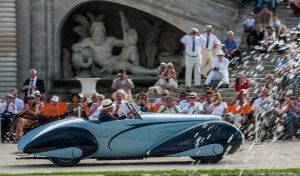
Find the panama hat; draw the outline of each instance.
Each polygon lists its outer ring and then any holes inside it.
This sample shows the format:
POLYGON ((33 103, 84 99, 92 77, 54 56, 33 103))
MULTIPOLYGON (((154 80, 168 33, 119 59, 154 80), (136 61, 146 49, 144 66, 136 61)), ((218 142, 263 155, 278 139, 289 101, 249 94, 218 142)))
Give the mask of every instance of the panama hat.
POLYGON ((102 109, 106 109, 109 108, 113 106, 113 103, 111 99, 106 99, 102 101, 102 109))
POLYGON ((32 93, 36 96, 41 96, 41 94, 39 90, 36 90, 32 93))
POLYGON ((11 94, 7 94, 6 97, 7 98, 16 98, 11 94))
POLYGON ((197 97, 197 93, 195 92, 191 92, 189 95, 189 97, 197 97))
POLYGON ((197 28, 193 28, 192 27, 191 32, 197 32, 198 34, 199 30, 197 28))
POLYGON ((221 50, 218 50, 216 53, 217 56, 224 55, 226 54, 221 50))
POLYGON ((213 29, 212 25, 206 25, 205 28, 205 30, 213 30, 213 29))
POLYGON ((50 101, 59 102, 59 97, 55 95, 51 97, 53 98, 50 99, 50 101))

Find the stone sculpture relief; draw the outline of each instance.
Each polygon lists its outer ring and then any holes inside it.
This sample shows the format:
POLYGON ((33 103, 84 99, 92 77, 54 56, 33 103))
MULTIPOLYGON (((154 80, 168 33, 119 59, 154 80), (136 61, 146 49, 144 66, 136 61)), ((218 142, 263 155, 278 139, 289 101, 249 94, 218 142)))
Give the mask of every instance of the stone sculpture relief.
POLYGON ((111 74, 117 71, 121 68, 126 68, 127 71, 133 74, 151 74, 155 75, 160 70, 156 69, 149 69, 139 66, 139 62, 138 54, 136 46, 135 47, 138 37, 137 32, 133 29, 129 27, 128 21, 122 12, 120 12, 121 21, 124 39, 123 40, 115 38, 116 37, 106 35, 106 30, 102 20, 104 16, 100 15, 96 16, 90 13, 85 14, 87 17, 80 15, 74 15, 74 20, 81 24, 73 29, 80 37, 80 41, 76 43, 72 46, 72 63, 75 73, 77 77, 98 77, 105 73, 111 74), (122 47, 122 52, 117 56, 112 56, 112 51, 114 46, 122 47))

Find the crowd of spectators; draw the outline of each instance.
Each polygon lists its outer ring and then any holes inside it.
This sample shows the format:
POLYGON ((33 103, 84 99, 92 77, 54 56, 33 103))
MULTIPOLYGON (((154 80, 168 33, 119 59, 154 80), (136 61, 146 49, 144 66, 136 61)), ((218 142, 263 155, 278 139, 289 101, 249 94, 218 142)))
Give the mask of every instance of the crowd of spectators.
MULTIPOLYGON (((157 82, 145 92, 141 91, 137 95, 133 95, 131 91, 135 88, 134 81, 129 78, 124 68, 120 69, 112 83, 112 94, 107 97, 95 92, 90 98, 80 93, 75 93, 70 96, 69 102, 60 102, 60 97, 54 95, 48 103, 42 99, 45 92, 44 81, 37 78, 37 71, 32 68, 29 72, 29 78, 25 82, 21 90, 24 95, 24 100, 18 99, 18 89, 12 89, 6 97, 0 108, 1 118, 1 136, 2 140, 12 139, 16 141, 22 137, 24 133, 41 124, 41 119, 50 122, 67 116, 71 116, 104 122, 113 120, 134 119, 133 113, 126 104, 129 101, 134 101, 142 112, 149 112, 183 114, 210 114, 220 116, 225 120, 234 124, 241 128, 247 138, 252 139, 255 134, 257 138, 257 129, 253 130, 255 123, 259 123, 263 133, 259 134, 260 139, 272 138, 288 140, 298 135, 300 107, 299 94, 300 52, 300 45, 299 40, 292 37, 298 34, 294 31, 293 36, 279 19, 277 15, 269 11, 270 6, 274 12, 276 5, 272 0, 258 0, 255 7, 262 11, 258 14, 250 13, 244 23, 245 33, 248 33, 247 40, 249 47, 256 50, 262 56, 266 50, 275 53, 274 69, 266 76, 264 86, 257 88, 254 82, 242 73, 237 73, 235 81, 230 83, 229 74, 229 69, 243 64, 242 56, 233 31, 228 31, 226 39, 222 42, 213 34, 213 29, 211 25, 207 25, 201 35, 197 28, 193 28, 180 40, 185 46, 185 65, 186 69, 185 78, 185 91, 180 92, 178 98, 173 94, 178 88, 177 74, 173 63, 160 63, 160 72, 157 76, 157 82), (228 102, 223 101, 220 91, 222 87, 234 89, 234 97, 228 102), (200 88, 201 78, 206 78, 204 92, 198 93, 191 91, 193 70, 196 89, 200 88), (248 91, 255 86, 257 97, 251 98, 248 91), (155 93, 160 96, 152 101, 148 99, 155 93), (220 80, 218 84, 212 85, 212 79, 220 80), (274 123, 263 123, 266 119, 274 123), (269 112, 272 116, 266 116, 269 112)), ((297 28, 300 29, 300 22, 297 28)))

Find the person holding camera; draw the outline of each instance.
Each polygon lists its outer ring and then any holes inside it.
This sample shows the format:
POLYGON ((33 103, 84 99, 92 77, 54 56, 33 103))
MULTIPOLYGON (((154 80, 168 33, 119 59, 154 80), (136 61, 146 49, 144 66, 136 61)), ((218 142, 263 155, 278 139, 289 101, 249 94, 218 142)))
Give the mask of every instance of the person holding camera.
POLYGON ((200 69, 201 61, 201 56, 200 54, 201 50, 199 33, 198 29, 194 28, 192 28, 190 32, 186 35, 181 38, 181 44, 182 42, 185 46, 185 80, 186 88, 190 88, 192 83, 192 73, 194 69, 194 81, 196 86, 200 86, 201 80, 200 72, 201 68, 200 69))
POLYGON ((134 85, 131 79, 129 79, 126 73, 126 72, 125 68, 123 68, 119 70, 117 76, 119 76, 115 79, 113 81, 111 88, 112 88, 114 92, 120 90, 120 89, 124 90, 127 95, 128 95, 131 100, 132 98, 131 88, 132 90, 134 87, 134 85))
POLYGON ((165 105, 162 105, 157 112, 160 113, 169 113, 174 114, 179 113, 181 112, 180 108, 176 105, 172 97, 167 97, 165 101, 165 105))
POLYGON ((223 88, 224 87, 228 88, 229 86, 229 74, 228 70, 229 64, 229 60, 223 56, 226 54, 221 50, 220 50, 216 53, 217 57, 218 58, 214 58, 212 62, 212 69, 207 78, 205 82, 206 87, 207 86, 211 84, 211 81, 212 79, 221 80, 224 84, 223 88))

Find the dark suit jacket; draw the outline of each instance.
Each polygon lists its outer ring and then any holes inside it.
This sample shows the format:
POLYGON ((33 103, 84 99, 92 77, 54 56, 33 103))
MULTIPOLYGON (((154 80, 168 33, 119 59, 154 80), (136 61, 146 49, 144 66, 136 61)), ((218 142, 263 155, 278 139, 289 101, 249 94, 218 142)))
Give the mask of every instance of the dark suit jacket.
MULTIPOLYGON (((37 89, 35 90, 39 90, 41 94, 44 93, 45 93, 44 81, 40 79, 37 79, 36 83, 36 87, 37 89)), ((27 93, 28 89, 22 89, 23 93, 25 93, 25 95, 24 99, 25 101, 27 97, 27 93)), ((29 86, 30 82, 31 79, 27 79, 24 84, 23 87, 26 85, 29 86)))

